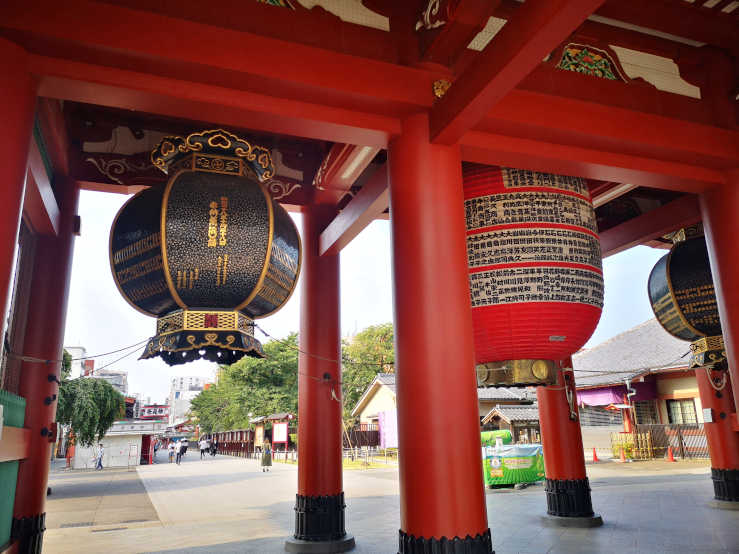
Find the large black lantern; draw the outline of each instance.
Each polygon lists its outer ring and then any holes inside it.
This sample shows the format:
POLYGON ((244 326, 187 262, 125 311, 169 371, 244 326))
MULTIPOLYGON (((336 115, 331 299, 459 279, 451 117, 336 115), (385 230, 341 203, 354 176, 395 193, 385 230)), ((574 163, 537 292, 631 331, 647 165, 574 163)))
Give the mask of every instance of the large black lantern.
POLYGON ((705 239, 703 233, 702 224, 679 230, 672 238, 674 244, 669 253, 662 257, 653 268, 648 281, 648 292, 652 308, 657 319, 664 329, 674 337, 691 342, 691 367, 718 366, 725 360, 725 354, 717 303, 705 239))
POLYGON ((152 162, 170 176, 166 185, 147 189, 134 196, 121 208, 113 223, 110 239, 110 261, 115 282, 124 298, 140 312, 157 317, 157 334, 148 341, 141 358, 160 357, 171 366, 202 358, 228 365, 246 355, 264 357, 262 346, 254 337, 253 319, 273 314, 287 301, 296 284, 301 262, 301 250, 298 232, 286 211, 272 199, 262 182, 274 176, 274 169, 269 151, 219 129, 178 137, 165 137, 151 154, 152 162))

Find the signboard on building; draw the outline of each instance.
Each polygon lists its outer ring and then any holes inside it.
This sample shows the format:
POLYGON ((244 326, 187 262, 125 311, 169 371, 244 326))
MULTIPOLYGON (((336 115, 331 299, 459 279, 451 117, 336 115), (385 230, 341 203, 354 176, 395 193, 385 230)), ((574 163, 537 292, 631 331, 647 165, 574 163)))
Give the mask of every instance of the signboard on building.
POLYGON ((281 423, 273 423, 273 444, 284 443, 286 444, 288 441, 288 422, 283 422, 281 423))
POLYGON ((140 414, 141 419, 164 419, 169 417, 169 405, 146 405, 142 407, 140 414))

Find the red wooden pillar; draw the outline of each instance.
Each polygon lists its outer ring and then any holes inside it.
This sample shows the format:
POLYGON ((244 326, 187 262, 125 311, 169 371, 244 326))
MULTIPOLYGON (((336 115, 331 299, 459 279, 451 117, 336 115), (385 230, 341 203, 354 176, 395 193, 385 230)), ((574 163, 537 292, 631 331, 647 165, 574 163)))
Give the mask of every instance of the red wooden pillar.
POLYGON ((540 426, 546 477, 547 512, 552 523, 573 526, 592 527, 602 525, 602 517, 593 512, 589 481, 586 474, 584 452, 577 403, 574 377, 571 360, 563 360, 562 369, 558 370, 557 381, 554 385, 537 388, 540 426))
POLYGON ((344 552, 355 547, 354 537, 345 532, 344 499, 342 476, 342 421, 340 345, 339 255, 318 256, 319 236, 337 213, 333 207, 312 205, 303 212, 303 241, 301 307, 299 345, 298 414, 298 490, 295 509, 296 520, 294 537, 286 542, 286 550, 290 552, 344 552))
POLYGON ((715 371, 705 368, 697 368, 696 375, 703 411, 710 409, 710 418, 705 418, 704 428, 711 458, 711 470, 715 496, 716 500, 739 503, 739 434, 733 427, 735 420, 732 414, 736 412, 731 383, 726 372, 722 371, 715 371))
POLYGON ((28 312, 23 355, 51 361, 45 362, 23 362, 21 369, 20 393, 26 400, 25 427, 31 430, 30 454, 28 458, 20 462, 18 480, 19 485, 15 500, 13 530, 13 537, 19 541, 21 553, 36 553, 41 551, 45 517, 45 502, 55 419, 63 344, 72 261, 75 217, 80 189, 72 182, 61 180, 59 186, 63 188, 60 210, 60 228, 58 236, 40 236, 37 243, 33 267, 32 290, 28 312))
POLYGON ((390 194, 394 279, 394 295, 401 520, 399 552, 403 553, 430 552, 451 552, 488 553, 492 551, 490 531, 488 527, 483 484, 479 419, 467 264, 461 159, 458 146, 433 145, 429 142, 428 119, 423 113, 404 120, 401 135, 391 142, 389 150, 390 194))
POLYGON ((724 185, 712 189, 700 195, 700 206, 711 268, 717 299, 729 369, 733 386, 734 404, 739 406, 739 258, 736 254, 736 242, 739 235, 739 219, 736 214, 739 209, 739 168, 727 173, 729 181, 724 185))
POLYGON ((2 125, 0 132, 0 149, 3 153, 3 160, 0 164, 0 312, 3 318, 7 311, 8 291, 12 275, 14 252, 18 233, 27 167, 27 161, 35 108, 37 84, 28 70, 28 55, 24 49, 0 37, 0 118, 2 125))
MULTIPOLYGON (((700 199, 701 212, 717 300, 730 377, 730 388, 733 392, 733 413, 726 417, 736 420, 736 406, 739 406, 739 259, 736 255, 736 238, 739 233, 739 220, 736 215, 739 208, 739 168, 727 172, 727 183, 701 194, 700 199)), ((719 485, 727 491, 735 491, 731 494, 736 500, 739 493, 739 470, 735 468, 730 471, 713 473, 715 491, 719 485), (717 478, 724 483, 718 484, 717 478)), ((731 459, 736 460, 739 456, 737 449, 736 430, 732 437, 730 432, 715 433, 716 443, 722 452, 731 453, 731 459)), ((715 469, 724 469, 716 467, 712 456, 712 464, 715 469)), ((728 408, 724 400, 723 407, 728 408)))

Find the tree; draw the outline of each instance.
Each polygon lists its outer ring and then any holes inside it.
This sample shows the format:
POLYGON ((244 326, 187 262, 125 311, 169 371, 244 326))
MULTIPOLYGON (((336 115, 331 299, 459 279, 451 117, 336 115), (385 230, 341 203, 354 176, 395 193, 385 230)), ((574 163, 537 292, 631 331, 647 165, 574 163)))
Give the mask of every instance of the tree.
POLYGON ((368 327, 356 335, 350 340, 343 340, 342 357, 343 364, 342 387, 344 402, 344 420, 351 424, 351 412, 366 389, 379 372, 394 373, 394 332, 392 322, 368 327))
POLYGON ((112 425, 114 421, 120 417, 125 408, 125 401, 123 396, 111 385, 105 380, 93 378, 84 378, 68 379, 71 367, 71 356, 68 352, 64 351, 62 366, 62 381, 59 387, 57 411, 57 421, 64 425, 68 425, 74 433, 78 444, 88 446, 101 439, 112 425))
POLYGON ((191 410, 202 430, 209 433, 222 430, 248 428, 250 417, 265 416, 280 412, 297 413, 298 346, 297 341, 297 334, 293 333, 283 340, 272 340, 264 344, 265 358, 245 357, 230 366, 224 366, 218 384, 202 392, 191 401, 191 410))

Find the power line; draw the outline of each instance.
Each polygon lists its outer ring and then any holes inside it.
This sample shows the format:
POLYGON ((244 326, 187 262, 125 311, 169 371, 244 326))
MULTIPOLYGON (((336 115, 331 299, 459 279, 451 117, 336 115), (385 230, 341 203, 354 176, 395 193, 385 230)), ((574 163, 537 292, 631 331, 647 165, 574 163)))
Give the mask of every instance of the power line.
MULTIPOLYGON (((73 358, 69 361, 78 361, 99 358, 118 353, 141 345, 147 342, 150 339, 146 339, 131 345, 111 351, 105 353, 88 356, 77 358, 73 358)), ((60 363, 64 361, 63 359, 44 359, 20 354, 10 351, 7 356, 18 359, 22 361, 36 363, 60 363)))

